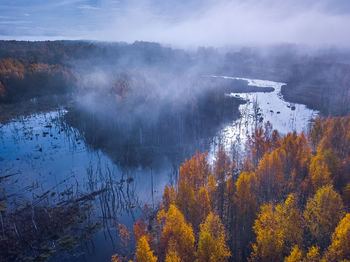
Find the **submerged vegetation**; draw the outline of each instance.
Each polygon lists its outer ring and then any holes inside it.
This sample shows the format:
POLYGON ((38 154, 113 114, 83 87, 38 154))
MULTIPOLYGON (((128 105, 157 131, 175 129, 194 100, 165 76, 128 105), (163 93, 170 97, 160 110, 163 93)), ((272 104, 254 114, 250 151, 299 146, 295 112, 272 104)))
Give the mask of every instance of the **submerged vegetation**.
POLYGON ((94 229, 87 220, 90 206, 80 206, 77 204, 73 204, 61 206, 40 206, 27 204, 27 205, 14 211, 3 209, 1 211, 1 228, 0 255, 1 261, 13 261, 17 260, 34 261, 44 261, 48 259, 59 250, 69 250, 75 248, 78 241, 80 241, 88 235, 93 233, 94 229), (82 229, 86 230, 83 237, 81 231, 82 229))
MULTIPOLYGON (((137 261, 286 261, 345 261, 350 258, 350 212, 350 200, 349 196, 350 180, 350 117, 339 118, 316 119, 310 131, 306 134, 290 133, 282 137, 268 125, 255 131, 247 143, 246 159, 241 162, 225 153, 223 149, 218 151, 213 165, 209 164, 207 153, 198 153, 181 165, 179 179, 176 187, 168 186, 164 188, 163 200, 155 216, 148 217, 148 224, 141 220, 135 224, 134 231, 137 242, 135 256, 137 261)), ((126 261, 135 257, 130 254, 125 257, 114 255, 111 261, 126 261)))

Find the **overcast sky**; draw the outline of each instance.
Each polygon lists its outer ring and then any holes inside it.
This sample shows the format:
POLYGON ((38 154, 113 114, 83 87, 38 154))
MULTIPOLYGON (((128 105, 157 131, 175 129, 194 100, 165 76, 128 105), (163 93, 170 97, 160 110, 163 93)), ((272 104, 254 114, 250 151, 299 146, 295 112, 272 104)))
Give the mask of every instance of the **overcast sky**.
POLYGON ((261 45, 281 43, 295 43, 316 46, 333 45, 345 47, 350 46, 350 0, 210 0, 64 0, 0 0, 0 39, 9 39, 39 40, 50 39, 87 39, 105 41, 123 41, 132 42, 136 40, 153 41, 180 46, 198 46, 261 45))

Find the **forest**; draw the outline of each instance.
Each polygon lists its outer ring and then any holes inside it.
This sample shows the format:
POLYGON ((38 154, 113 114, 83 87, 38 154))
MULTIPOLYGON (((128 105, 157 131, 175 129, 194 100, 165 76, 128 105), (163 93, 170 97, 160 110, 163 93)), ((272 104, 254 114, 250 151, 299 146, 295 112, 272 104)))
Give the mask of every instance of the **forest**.
POLYGON ((256 130, 250 137, 246 146, 246 159, 241 163, 223 150, 219 150, 212 166, 206 153, 197 153, 181 165, 177 186, 168 186, 164 188, 163 200, 156 213, 151 214, 135 223, 133 232, 129 232, 124 228, 118 231, 126 246, 132 237, 137 241, 135 254, 114 254, 111 261, 127 261, 136 258, 137 262, 160 261, 281 261, 289 262, 316 261, 350 261, 350 134, 350 117, 317 119, 308 133, 292 133, 282 136, 268 124, 256 130))

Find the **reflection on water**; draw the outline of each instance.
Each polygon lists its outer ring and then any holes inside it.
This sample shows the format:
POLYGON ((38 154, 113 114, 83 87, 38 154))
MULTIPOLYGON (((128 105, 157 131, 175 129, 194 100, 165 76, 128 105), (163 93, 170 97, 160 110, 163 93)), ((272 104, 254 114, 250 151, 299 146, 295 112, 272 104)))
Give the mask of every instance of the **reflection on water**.
MULTIPOLYGON (((91 215, 92 220, 101 222, 101 228, 91 240, 87 240, 71 253, 61 255, 59 261, 63 260, 63 255, 69 261, 98 261, 108 261, 111 254, 115 253, 119 247, 116 229, 118 222, 125 224, 130 228, 135 220, 141 216, 145 204, 152 207, 159 202, 165 185, 174 183, 177 176, 177 167, 165 156, 160 155, 158 161, 153 162, 151 166, 137 167, 119 166, 100 150, 91 148, 85 141, 84 135, 65 121, 66 110, 59 110, 46 113, 41 113, 16 119, 0 127, 0 177, 10 176, 2 184, 6 195, 13 206, 21 201, 30 201, 40 204, 63 204, 70 201, 76 201, 89 202, 93 207, 91 215)), ((283 134, 293 130, 302 131, 308 124, 310 119, 316 116, 317 112, 299 104, 291 104, 283 100, 280 94, 282 83, 260 80, 221 76, 212 77, 225 79, 229 81, 246 80, 248 85, 260 87, 274 87, 274 92, 232 93, 227 95, 241 98, 248 102, 239 106, 241 117, 225 126, 213 137, 209 138, 211 155, 216 151, 218 143, 223 143, 228 150, 235 142, 243 145, 247 137, 255 127, 268 121, 283 134)))
MULTIPOLYGON (((278 130, 282 135, 292 131, 298 131, 296 132, 306 131, 310 124, 310 120, 316 117, 319 112, 308 108, 304 105, 286 102, 281 95, 281 88, 285 83, 263 80, 236 77, 226 76, 211 76, 212 78, 225 79, 233 83, 238 80, 242 80, 246 81, 248 86, 262 87, 270 87, 274 88, 274 92, 269 92, 231 93, 226 95, 234 97, 240 98, 248 102, 241 104, 239 108, 241 114, 240 118, 226 126, 217 134, 218 141, 227 147, 226 149, 230 150, 230 147, 235 144, 242 146, 244 145, 249 134, 257 127, 269 122, 272 124, 273 128, 278 130)), ((210 150, 215 151, 215 146, 210 150)))
POLYGON ((95 235, 92 242, 88 242, 78 248, 75 252, 89 253, 89 257, 81 256, 82 261, 95 261, 99 259, 108 260, 118 247, 117 233, 115 229, 118 221, 130 227, 141 215, 142 210, 145 204, 152 206, 160 200, 164 186, 172 182, 174 173, 171 165, 165 159, 161 159, 150 168, 122 168, 111 161, 108 156, 99 151, 92 150, 86 145, 82 136, 76 129, 69 126, 64 122, 65 111, 55 111, 47 113, 35 114, 28 117, 15 120, 1 127, 0 132, 0 177, 11 176, 1 184, 6 190, 6 196, 10 196, 9 201, 14 206, 27 200, 39 205, 60 204, 67 202, 79 200, 83 202, 89 201, 93 206, 92 219, 102 222, 101 231, 95 235))
MULTIPOLYGON (((94 188, 89 188, 91 178, 88 174, 92 170, 100 174, 110 173, 116 178, 123 180, 133 179, 133 185, 142 199, 148 199, 148 192, 151 187, 150 183, 151 177, 152 169, 143 169, 139 168, 127 169, 123 169, 114 164, 106 155, 99 151, 91 150, 84 142, 84 140, 79 131, 65 124, 63 117, 66 112, 64 110, 40 114, 36 114, 26 118, 16 120, 3 126, 0 130, 0 144, 1 148, 0 155, 1 159, 0 164, 0 175, 5 175, 14 174, 16 179, 12 179, 8 181, 6 187, 7 193, 16 194, 21 194, 25 192, 23 189, 30 187, 31 194, 39 194, 49 189, 59 192, 70 189, 70 184, 78 187, 79 192, 91 191, 94 188)), ((162 180, 162 175, 160 171, 167 165, 164 161, 160 161, 153 168, 153 174, 157 176, 157 182, 166 183, 167 179, 162 180)), ((104 174, 99 177, 95 178, 94 185, 96 186, 104 181, 104 174)))

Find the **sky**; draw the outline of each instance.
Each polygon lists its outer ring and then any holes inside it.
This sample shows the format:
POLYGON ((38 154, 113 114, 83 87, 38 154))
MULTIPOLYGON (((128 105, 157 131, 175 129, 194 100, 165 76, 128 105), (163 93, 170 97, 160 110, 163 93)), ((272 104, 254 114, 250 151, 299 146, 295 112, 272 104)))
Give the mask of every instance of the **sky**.
POLYGON ((79 0, 0 0, 0 39, 34 40, 79 39, 106 41, 123 41, 127 42, 142 41, 151 41, 183 47, 204 46, 257 45, 267 45, 279 43, 293 43, 314 46, 337 46, 346 47, 350 46, 350 0, 217 0, 79 0))

